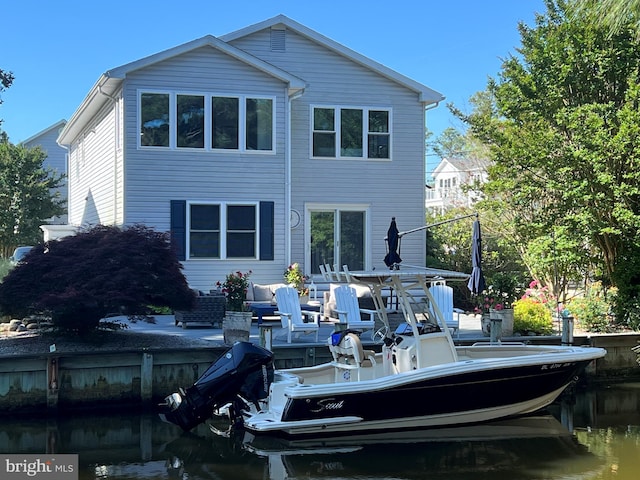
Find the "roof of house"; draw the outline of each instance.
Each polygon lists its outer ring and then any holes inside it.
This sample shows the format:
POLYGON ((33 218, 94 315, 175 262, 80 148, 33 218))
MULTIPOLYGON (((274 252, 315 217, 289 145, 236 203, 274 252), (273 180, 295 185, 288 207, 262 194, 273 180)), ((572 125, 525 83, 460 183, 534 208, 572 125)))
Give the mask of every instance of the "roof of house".
POLYGON ((372 70, 385 77, 402 85, 419 94, 419 100, 427 105, 441 102, 445 97, 440 93, 393 70, 363 55, 356 52, 333 40, 281 14, 266 20, 219 37, 226 42, 230 42, 268 28, 283 26, 343 56, 352 61, 372 70))
POLYGON ((288 84, 291 96, 304 89, 306 85, 304 80, 233 46, 229 42, 267 28, 283 26, 292 30, 359 64, 364 66, 416 92, 420 101, 426 105, 438 103, 444 99, 443 95, 368 58, 282 15, 272 18, 217 38, 210 34, 186 43, 143 58, 109 70, 102 74, 65 126, 58 139, 59 144, 68 144, 76 137, 88 120, 94 116, 117 90, 128 74, 140 69, 202 47, 214 48, 254 67, 288 84))
POLYGON ((77 135, 86 121, 98 112, 120 86, 128 74, 152 65, 203 47, 209 47, 214 48, 258 69, 288 84, 290 93, 293 94, 305 88, 305 81, 299 78, 227 43, 211 35, 207 35, 200 38, 109 70, 102 74, 73 115, 60 135, 58 143, 67 144, 77 135))
POLYGON ((25 145, 30 143, 41 136, 45 135, 54 130, 60 131, 60 129, 66 125, 67 121, 63 119, 33 135, 25 140, 22 141, 21 144, 25 145))
POLYGON ((435 176, 446 171, 448 174, 454 171, 464 172, 484 170, 484 172, 491 163, 488 159, 472 158, 443 158, 441 161, 433 171, 431 176, 435 176))

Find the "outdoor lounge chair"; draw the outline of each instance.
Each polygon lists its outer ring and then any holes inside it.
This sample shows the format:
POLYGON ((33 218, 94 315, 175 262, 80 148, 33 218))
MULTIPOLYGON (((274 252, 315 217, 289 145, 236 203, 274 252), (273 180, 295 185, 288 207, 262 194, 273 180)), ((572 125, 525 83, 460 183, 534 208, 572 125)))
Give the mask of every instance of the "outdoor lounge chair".
POLYGON ((356 289, 348 285, 341 285, 335 288, 334 292, 336 303, 335 313, 337 313, 339 321, 347 324, 347 328, 351 330, 356 330, 364 332, 371 331, 371 337, 373 341, 376 310, 360 309, 356 289), (368 319, 363 320, 362 315, 368 315, 368 319))
POLYGON ((320 312, 306 311, 301 309, 299 296, 297 290, 292 287, 286 286, 275 289, 275 294, 277 306, 276 314, 280 315, 282 327, 287 334, 287 343, 291 343, 293 333, 297 338, 301 333, 308 334, 315 333, 315 341, 318 342, 320 312), (308 322, 303 321, 305 317, 311 320, 308 322))

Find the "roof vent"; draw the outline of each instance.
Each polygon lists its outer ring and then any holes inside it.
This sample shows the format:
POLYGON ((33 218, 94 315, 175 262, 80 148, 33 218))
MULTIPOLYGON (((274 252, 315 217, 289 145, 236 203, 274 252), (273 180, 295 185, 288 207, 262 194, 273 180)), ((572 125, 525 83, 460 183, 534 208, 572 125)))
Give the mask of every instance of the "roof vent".
POLYGON ((272 28, 270 37, 271 47, 271 51, 284 52, 286 45, 286 30, 283 28, 272 28))

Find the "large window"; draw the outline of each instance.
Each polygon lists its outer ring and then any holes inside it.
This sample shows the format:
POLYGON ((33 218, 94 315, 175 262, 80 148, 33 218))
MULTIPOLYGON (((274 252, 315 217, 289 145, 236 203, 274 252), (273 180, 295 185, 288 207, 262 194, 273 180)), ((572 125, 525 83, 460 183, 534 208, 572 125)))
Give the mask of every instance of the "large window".
POLYGON ((227 205, 227 239, 226 244, 227 258, 255 258, 256 254, 256 205, 227 205))
POLYGON ((188 210, 188 250, 189 258, 256 258, 257 240, 257 204, 190 204, 188 210))
POLYGON ((246 98, 246 150, 272 150, 273 140, 273 103, 271 99, 258 99, 246 98))
POLYGON ((191 204, 190 209, 189 236, 189 254, 190 258, 220 258, 220 233, 221 229, 220 218, 220 205, 203 205, 191 204))
POLYGON ((168 94, 143 93, 140 98, 141 111, 140 120, 140 136, 141 146, 169 147, 170 106, 168 94))
POLYGON ((187 148, 204 148, 204 121, 205 117, 204 104, 204 97, 195 95, 177 95, 177 119, 176 123, 177 129, 177 146, 187 148))
POLYGON ((364 253, 367 245, 366 236, 366 211, 358 208, 348 207, 341 208, 314 208, 309 211, 310 225, 310 252, 311 274, 319 273, 319 265, 327 264, 332 265, 336 264, 341 268, 346 264, 351 271, 362 270, 366 269, 364 253))
POLYGON ((212 97, 212 148, 217 149, 238 149, 239 145, 238 139, 239 131, 239 99, 231 97, 212 97))
POLYGON ((390 159, 390 110, 384 109, 321 107, 314 107, 312 115, 312 157, 386 159, 390 159))
POLYGON ((140 147, 160 147, 176 149, 186 148, 195 149, 220 149, 243 152, 274 152, 274 99, 249 96, 225 96, 156 92, 140 92, 140 147))

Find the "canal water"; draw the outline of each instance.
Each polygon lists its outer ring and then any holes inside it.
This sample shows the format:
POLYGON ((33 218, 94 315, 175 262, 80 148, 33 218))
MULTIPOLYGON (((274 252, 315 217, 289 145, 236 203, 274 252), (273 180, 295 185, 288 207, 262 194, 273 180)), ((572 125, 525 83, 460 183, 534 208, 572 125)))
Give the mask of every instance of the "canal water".
MULTIPOLYGON (((468 427, 432 429, 402 434, 367 435, 307 441, 293 441, 239 434, 226 438, 212 433, 209 425, 203 425, 188 434, 152 414, 80 415, 63 419, 0 419, 0 454, 79 454, 79 480, 146 480, 357 479, 380 479, 515 480, 605 479, 638 480, 640 472, 640 384, 626 383, 577 393, 533 416, 468 427)), ((403 408, 398 404, 387 408, 403 408)))

